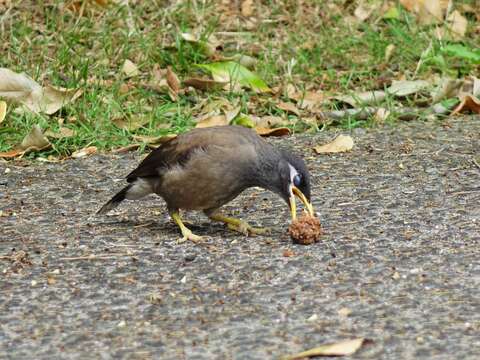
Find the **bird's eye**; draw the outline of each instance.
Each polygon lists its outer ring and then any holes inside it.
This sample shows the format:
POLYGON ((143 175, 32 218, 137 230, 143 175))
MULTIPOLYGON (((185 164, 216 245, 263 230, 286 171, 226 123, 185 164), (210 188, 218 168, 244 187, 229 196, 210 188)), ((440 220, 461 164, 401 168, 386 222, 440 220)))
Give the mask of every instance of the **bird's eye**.
POLYGON ((293 182, 294 186, 299 187, 301 185, 302 179, 301 175, 300 174, 296 174, 293 179, 293 182))

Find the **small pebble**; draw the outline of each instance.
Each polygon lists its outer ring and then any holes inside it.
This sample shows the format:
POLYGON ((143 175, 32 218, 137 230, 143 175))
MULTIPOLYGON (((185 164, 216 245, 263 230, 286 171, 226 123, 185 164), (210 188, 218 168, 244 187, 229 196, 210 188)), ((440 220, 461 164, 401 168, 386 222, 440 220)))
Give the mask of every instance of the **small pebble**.
POLYGON ((338 313, 339 315, 344 317, 348 317, 352 312, 352 310, 346 307, 344 307, 340 309, 339 308, 338 313))
POLYGON ((124 320, 120 321, 117 325, 117 327, 122 328, 126 326, 126 322, 124 320))
POLYGON ((196 254, 186 254, 184 258, 185 261, 190 262, 195 260, 196 256, 196 254))

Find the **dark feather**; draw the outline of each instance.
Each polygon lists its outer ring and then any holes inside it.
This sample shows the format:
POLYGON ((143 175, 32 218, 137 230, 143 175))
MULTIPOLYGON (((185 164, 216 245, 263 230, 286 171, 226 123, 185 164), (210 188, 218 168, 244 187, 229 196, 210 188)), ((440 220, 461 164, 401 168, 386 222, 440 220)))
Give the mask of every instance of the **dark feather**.
POLYGON ((104 205, 102 207, 97 213, 98 214, 104 214, 108 212, 116 207, 124 200, 125 200, 127 192, 132 186, 133 185, 128 185, 125 187, 119 192, 114 196, 104 205))

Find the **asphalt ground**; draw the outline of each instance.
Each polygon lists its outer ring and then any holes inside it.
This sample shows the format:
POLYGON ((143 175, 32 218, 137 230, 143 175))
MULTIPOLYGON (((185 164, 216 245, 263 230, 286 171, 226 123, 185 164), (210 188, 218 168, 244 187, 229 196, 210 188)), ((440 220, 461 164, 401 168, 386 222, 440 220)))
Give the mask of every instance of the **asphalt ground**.
POLYGON ((122 177, 131 171, 142 157, 136 153, 100 155, 57 163, 30 161, 0 162, 0 358, 25 359, 160 359, 274 359, 325 343, 360 337, 372 340, 350 359, 476 359, 480 357, 480 149, 480 118, 465 118, 441 123, 411 122, 392 127, 351 131, 355 146, 352 152, 332 155, 314 155, 312 146, 332 140, 336 133, 330 132, 270 140, 277 144, 294 148, 305 157, 313 177, 313 202, 325 232, 320 242, 310 246, 294 245, 286 233, 289 222, 288 208, 280 199, 260 189, 250 189, 224 208, 228 212, 258 226, 270 226, 274 231, 268 236, 246 237, 229 231, 223 225, 210 223, 202 214, 187 213, 192 231, 205 237, 204 244, 176 243, 180 234, 166 213, 162 200, 153 196, 142 201, 126 202, 108 216, 96 217, 93 213, 125 183, 122 177))

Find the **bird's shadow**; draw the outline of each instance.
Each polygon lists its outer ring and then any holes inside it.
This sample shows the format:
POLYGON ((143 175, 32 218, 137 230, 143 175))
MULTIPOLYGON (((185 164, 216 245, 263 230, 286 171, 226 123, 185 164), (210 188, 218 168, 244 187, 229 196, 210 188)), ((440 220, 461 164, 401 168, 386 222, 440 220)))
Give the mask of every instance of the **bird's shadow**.
MULTIPOLYGON (((113 232, 118 232, 124 229, 136 229, 143 232, 143 236, 148 235, 144 232, 151 233, 152 237, 161 233, 166 236, 177 237, 181 236, 178 226, 172 221, 157 219, 140 219, 133 217, 124 217, 116 218, 105 219, 99 218, 95 219, 95 225, 107 228, 111 228, 113 232)), ((224 224, 198 220, 197 222, 189 221, 184 221, 185 225, 195 234, 201 236, 225 236, 231 232, 224 224)))
MULTIPOLYGON (((111 234, 117 234, 126 232, 133 233, 140 237, 154 238, 163 237, 177 240, 182 236, 178 227, 173 221, 166 219, 138 217, 138 216, 113 215, 107 218, 96 216, 90 219, 90 223, 94 223, 96 227, 106 229, 111 234)), ((207 239, 209 238, 238 239, 247 237, 240 233, 231 230, 224 224, 216 222, 212 222, 206 219, 197 218, 184 221, 185 225, 195 234, 207 239)), ((271 232, 267 235, 249 235, 253 238, 271 237, 283 239, 283 234, 272 227, 271 232)))

